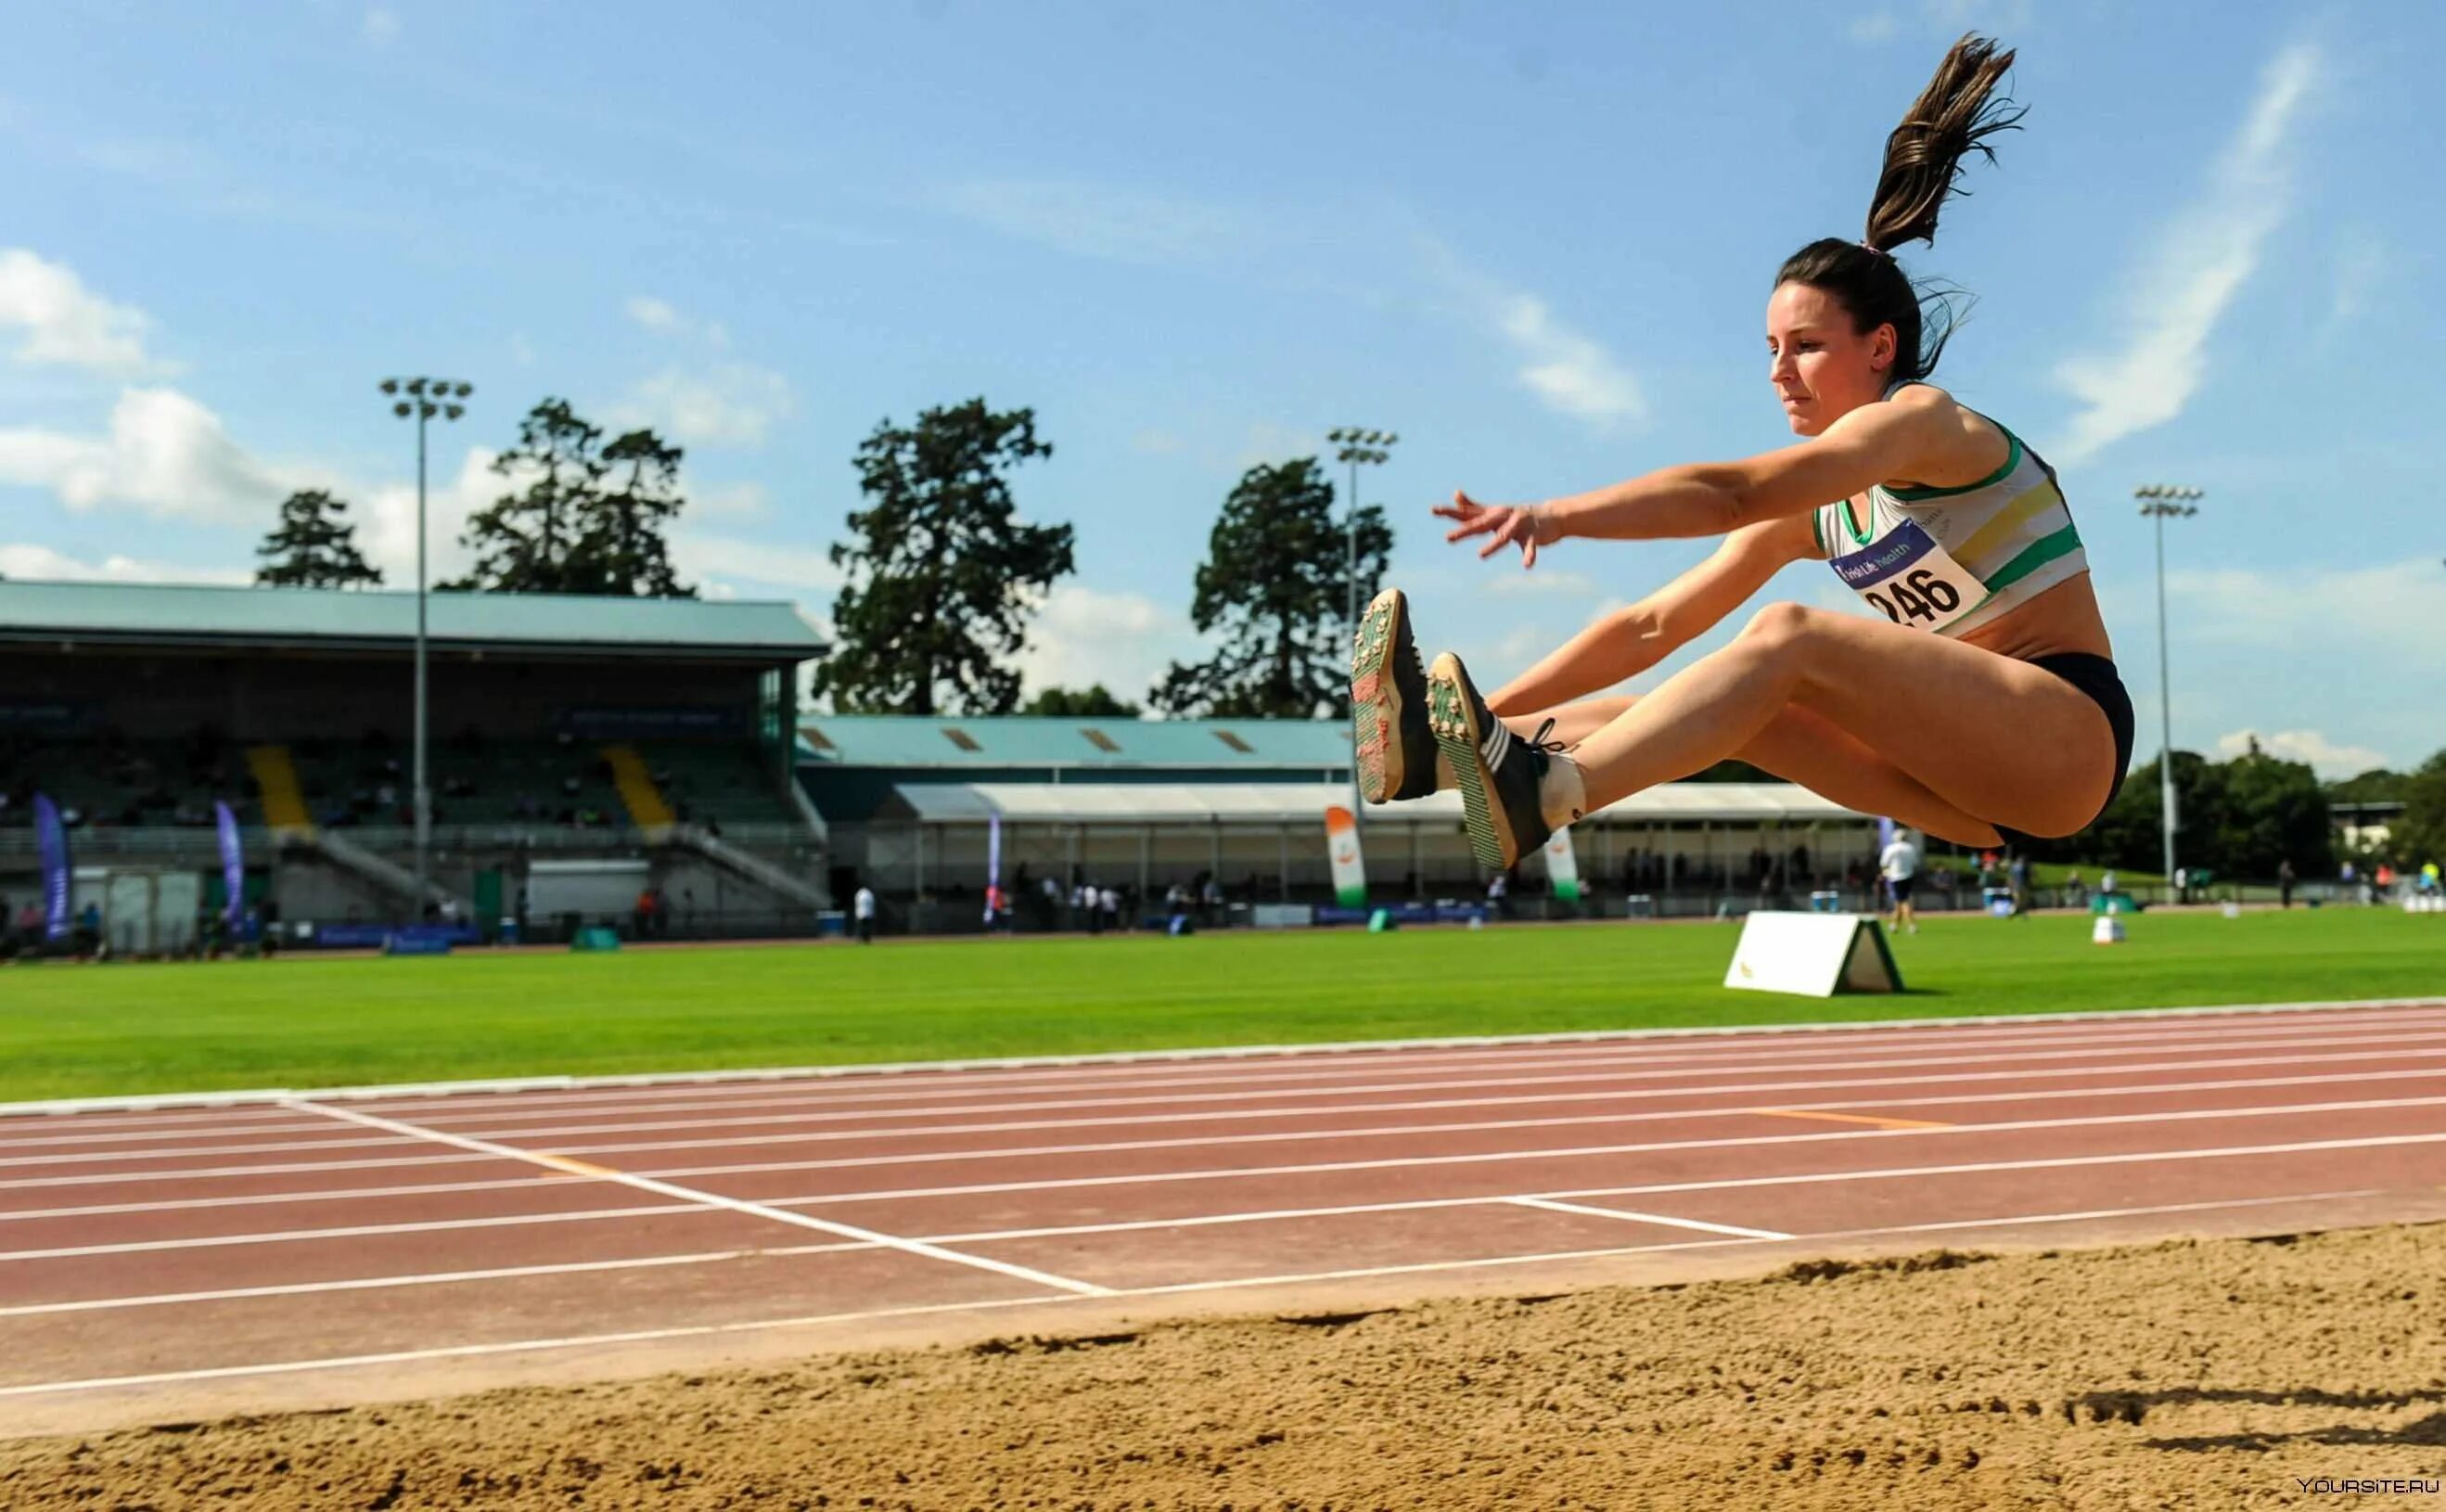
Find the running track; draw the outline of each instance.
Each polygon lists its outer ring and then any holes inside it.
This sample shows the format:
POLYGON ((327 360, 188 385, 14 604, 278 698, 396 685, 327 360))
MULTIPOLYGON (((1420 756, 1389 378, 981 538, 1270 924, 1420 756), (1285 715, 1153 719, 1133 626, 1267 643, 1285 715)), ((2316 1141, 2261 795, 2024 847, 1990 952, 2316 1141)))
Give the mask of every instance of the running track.
POLYGON ((2446 1002, 1346 1049, 471 1093, 329 1094, 231 1106, 0 1116, 0 1433, 783 1355, 850 1343, 1088 1329, 1192 1310, 1332 1311, 1421 1294, 1758 1271, 1805 1256, 1962 1246, 2044 1245, 2446 1218, 2446 1002))

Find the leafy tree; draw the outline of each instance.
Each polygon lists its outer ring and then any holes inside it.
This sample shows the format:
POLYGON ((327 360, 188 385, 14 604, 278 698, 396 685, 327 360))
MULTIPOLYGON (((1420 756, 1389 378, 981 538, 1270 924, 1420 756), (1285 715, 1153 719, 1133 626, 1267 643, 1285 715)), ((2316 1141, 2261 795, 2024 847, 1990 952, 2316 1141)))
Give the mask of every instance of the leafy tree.
MULTIPOLYGON (((1352 633, 1345 602, 1350 577, 1345 520, 1336 516, 1334 492, 1313 457, 1250 468, 1231 493, 1210 536, 1208 559, 1196 570, 1191 617, 1200 633, 1220 632, 1221 642, 1212 658, 1193 665, 1173 664, 1150 696, 1156 707, 1169 714, 1305 719, 1348 712, 1346 648, 1352 633)), ((1357 520, 1359 597, 1363 602, 1376 592, 1386 567, 1394 537, 1380 506, 1360 509, 1357 520)))
POLYGON ((678 482, 683 448, 666 444, 651 429, 637 429, 616 438, 599 454, 611 485, 590 501, 581 537, 572 556, 572 575, 587 593, 647 597, 693 597, 694 590, 679 584, 670 562, 666 533, 686 505, 678 482))
MULTIPOLYGON (((2037 850, 2037 859, 2089 860, 2152 875, 2162 867, 2159 764, 2154 760, 2131 770, 2103 815, 2088 829, 2076 836, 2047 843, 2037 850)), ((2194 752, 2173 752, 2179 855, 2202 864, 2212 864, 2200 852, 2200 837, 2212 832, 2223 805, 2222 770, 2194 752)))
POLYGON ((1073 526, 1026 524, 1019 520, 1006 474, 1022 463, 1051 455, 1052 446, 1037 439, 1032 409, 992 412, 982 398, 923 411, 913 427, 883 421, 859 447, 856 463, 867 506, 848 516, 852 540, 833 545, 830 559, 850 574, 834 605, 835 650, 817 671, 815 689, 841 712, 1007 713, 1018 705, 1021 678, 1010 663, 1025 643, 1027 618, 1052 583, 1075 569, 1073 526))
POLYGON ((2392 802, 2402 801, 2409 779, 2408 775, 2381 767, 2367 769, 2353 777, 2326 784, 2325 790, 2332 803, 2341 803, 2392 802))
POLYGON ((2402 799, 2406 808, 2390 827, 2386 849, 2398 866, 2417 867, 2433 860, 2446 863, 2446 750, 2439 750, 2402 781, 2402 799))
POLYGON ((2282 860, 2290 860, 2299 874, 2325 876, 2334 865, 2334 838, 2326 797, 2310 766, 2266 754, 2253 737, 2246 754, 2223 765, 2223 806, 2214 816, 2214 831, 2206 834, 2209 865, 2222 878, 2273 879, 2282 860))
POLYGON ((381 585, 383 573, 367 564, 356 547, 354 523, 347 519, 348 504, 325 490, 314 489, 295 491, 282 503, 279 524, 255 550, 261 560, 255 576, 256 585, 339 588, 381 585))
POLYGON ((479 556, 467 576, 443 587, 469 590, 653 596, 693 596, 672 573, 665 534, 686 505, 678 486, 683 449, 664 444, 649 428, 631 431, 604 446, 602 429, 578 415, 565 399, 547 397, 521 421, 518 444, 495 459, 493 471, 524 486, 471 518, 460 539, 479 556))
POLYGON ((1042 690, 1016 712, 1035 716, 1137 718, 1143 712, 1139 706, 1123 701, 1098 682, 1084 690, 1054 687, 1042 690))

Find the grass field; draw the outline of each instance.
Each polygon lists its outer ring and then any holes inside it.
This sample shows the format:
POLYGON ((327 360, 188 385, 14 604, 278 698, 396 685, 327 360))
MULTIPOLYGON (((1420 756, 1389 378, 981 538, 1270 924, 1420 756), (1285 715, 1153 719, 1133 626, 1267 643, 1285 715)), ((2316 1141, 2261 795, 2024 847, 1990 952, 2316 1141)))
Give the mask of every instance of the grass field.
POLYGON ((599 955, 547 953, 0 971, 0 1101, 170 1090, 349 1085, 517 1075, 740 1068, 1416 1036, 2072 1011, 2446 993, 2446 917, 2334 910, 2139 916, 2122 947, 2092 946, 2087 916, 1941 919, 1894 943, 1908 994, 1816 1000, 1728 992, 1720 985, 1734 937, 1731 925, 1615 925, 1142 937, 997 939, 856 946, 644 950, 599 955))

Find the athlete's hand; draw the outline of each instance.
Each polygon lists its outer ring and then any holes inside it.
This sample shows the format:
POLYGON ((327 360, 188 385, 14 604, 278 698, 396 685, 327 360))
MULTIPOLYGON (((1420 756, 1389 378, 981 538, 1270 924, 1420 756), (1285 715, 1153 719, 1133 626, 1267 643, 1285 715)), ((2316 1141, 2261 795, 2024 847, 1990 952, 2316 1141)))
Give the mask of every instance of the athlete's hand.
POLYGON ((1458 527, 1447 535, 1448 543, 1484 535, 1489 539, 1479 553, 1481 560, 1491 557, 1507 545, 1517 545, 1522 549, 1524 569, 1533 567, 1541 545, 1552 545, 1562 538, 1559 529, 1551 517, 1535 505, 1486 505, 1474 501, 1463 492, 1456 491, 1452 504, 1437 506, 1433 514, 1458 522, 1458 527))

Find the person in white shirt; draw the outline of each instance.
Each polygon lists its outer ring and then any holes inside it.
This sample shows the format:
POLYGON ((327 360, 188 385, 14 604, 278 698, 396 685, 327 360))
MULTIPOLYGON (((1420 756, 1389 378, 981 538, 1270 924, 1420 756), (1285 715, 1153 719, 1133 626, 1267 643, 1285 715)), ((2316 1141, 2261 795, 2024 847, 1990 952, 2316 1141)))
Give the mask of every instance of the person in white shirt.
POLYGON ((863 944, 872 944, 876 907, 876 896, 870 886, 861 883, 854 896, 853 908, 857 939, 863 944))
POLYGON ((1921 856, 1907 831, 1898 830, 1892 841, 1886 846, 1880 856, 1880 872, 1886 882, 1893 902, 1892 928, 1916 934, 1915 910, 1911 900, 1914 880, 1921 862, 1921 856))

